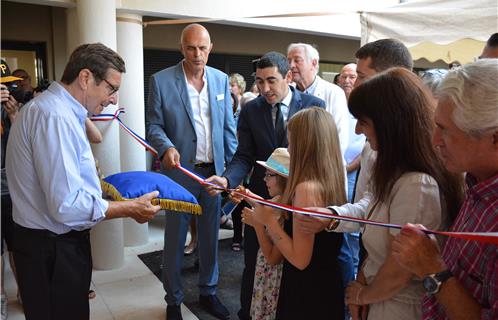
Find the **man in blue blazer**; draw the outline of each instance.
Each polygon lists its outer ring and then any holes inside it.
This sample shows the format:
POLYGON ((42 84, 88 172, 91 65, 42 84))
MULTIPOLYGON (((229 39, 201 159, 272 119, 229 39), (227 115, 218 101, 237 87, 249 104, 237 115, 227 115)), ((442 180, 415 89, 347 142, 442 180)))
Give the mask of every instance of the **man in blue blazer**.
MULTIPOLYGON (((270 198, 264 180, 265 168, 256 164, 256 160, 265 161, 277 147, 287 147, 286 126, 283 126, 283 133, 279 133, 278 117, 281 113, 285 123, 297 112, 305 108, 315 106, 325 108, 325 102, 317 97, 302 93, 289 85, 292 80, 292 74, 286 57, 278 52, 268 52, 257 62, 255 80, 261 94, 258 98, 251 101, 241 110, 238 126, 239 142, 236 153, 221 177, 217 176, 210 177, 208 180, 227 187, 234 188, 239 185, 244 177, 254 168, 249 185, 249 189, 264 198, 270 198)), ((250 319, 250 310, 257 253, 259 246, 254 229, 246 224, 244 234, 244 257, 245 267, 243 273, 241 292, 241 309, 238 313, 239 319, 250 319)), ((210 194, 216 194, 220 192, 210 187, 206 187, 210 194)))
MULTIPOLYGON (((229 81, 227 75, 206 65, 212 45, 208 31, 200 24, 191 24, 184 29, 181 36, 181 50, 185 58, 175 66, 163 70, 151 76, 147 112, 147 137, 160 156, 163 173, 179 183, 196 196, 202 208, 202 214, 198 220, 199 273, 200 305, 219 319, 228 319, 230 314, 216 296, 216 288, 218 280, 218 237, 220 214, 220 197, 210 197, 199 184, 173 167, 180 163, 184 167, 206 177, 223 172, 225 164, 231 160, 237 145, 229 88, 229 81)), ((191 214, 168 212, 166 218, 164 253, 163 285, 166 292, 167 319, 182 319, 180 307, 184 297, 180 276, 185 241, 191 214)))

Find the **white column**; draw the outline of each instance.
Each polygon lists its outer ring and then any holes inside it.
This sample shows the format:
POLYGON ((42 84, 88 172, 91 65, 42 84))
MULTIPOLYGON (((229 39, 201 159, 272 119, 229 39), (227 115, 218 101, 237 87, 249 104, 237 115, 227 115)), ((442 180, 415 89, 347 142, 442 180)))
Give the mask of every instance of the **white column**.
MULTIPOLYGON (((145 138, 145 121, 144 90, 143 79, 144 75, 143 66, 143 37, 142 16, 134 14, 124 13, 118 12, 117 23, 117 51, 124 60, 126 65, 126 72, 123 76, 120 89, 120 106, 125 108, 125 113, 120 116, 124 123, 139 135, 145 138)), ((143 146, 142 146, 123 130, 120 130, 121 172, 132 171, 146 171, 146 152, 143 146)), ((128 218, 123 220, 124 228, 124 242, 126 246, 133 246, 146 244, 148 241, 148 224, 139 224, 132 219, 128 218)))
MULTIPOLYGON (((67 44, 66 51, 66 55, 68 61, 70 55, 75 48, 82 43, 80 39, 82 37, 80 36, 79 23, 77 13, 77 8, 66 8, 66 23, 67 21, 66 40, 67 44)), ((68 62, 66 61, 63 63, 65 64, 68 62)))
MULTIPOLYGON (((77 0, 75 9, 68 10, 68 48, 71 52, 76 46, 85 43, 99 42, 116 51, 116 0, 77 0)), ((93 264, 96 269, 112 269, 121 267, 124 262, 123 219, 114 219, 100 223, 92 229, 91 236, 93 264)), ((102 143, 92 146, 94 156, 98 161, 104 176, 120 172, 119 126, 115 121, 97 124, 103 135, 102 143)), ((114 113, 118 106, 111 105, 104 109, 103 113, 114 113)))

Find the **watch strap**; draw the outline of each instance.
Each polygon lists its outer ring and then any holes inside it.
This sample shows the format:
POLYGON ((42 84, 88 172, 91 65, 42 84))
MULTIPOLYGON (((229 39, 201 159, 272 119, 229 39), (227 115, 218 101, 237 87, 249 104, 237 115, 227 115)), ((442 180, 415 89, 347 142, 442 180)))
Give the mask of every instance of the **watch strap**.
POLYGON ((442 284, 447 280, 453 276, 453 275, 450 270, 446 270, 444 271, 427 275, 424 279, 424 287, 429 294, 432 295, 437 294, 440 290, 442 284))
POLYGON ((434 274, 434 278, 440 282, 441 284, 453 276, 452 272, 450 270, 447 270, 434 274))

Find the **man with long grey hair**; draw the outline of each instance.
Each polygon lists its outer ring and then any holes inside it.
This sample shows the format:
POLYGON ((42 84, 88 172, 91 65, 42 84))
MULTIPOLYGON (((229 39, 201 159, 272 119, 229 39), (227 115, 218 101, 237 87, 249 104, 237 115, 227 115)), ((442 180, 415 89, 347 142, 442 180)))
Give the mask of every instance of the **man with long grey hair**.
MULTIPOLYGON (((498 232, 498 59, 483 59, 449 72, 438 88, 437 93, 439 100, 435 116, 436 128, 433 139, 434 145, 438 148, 447 169, 454 172, 466 172, 467 190, 465 200, 450 230, 461 232, 498 232)), ((392 246, 394 254, 400 264, 423 279, 424 288, 427 292, 422 305, 423 319, 498 319, 498 251, 496 245, 469 240, 447 238, 441 253, 434 238, 427 237, 421 230, 412 225, 407 225, 395 239, 392 246)))

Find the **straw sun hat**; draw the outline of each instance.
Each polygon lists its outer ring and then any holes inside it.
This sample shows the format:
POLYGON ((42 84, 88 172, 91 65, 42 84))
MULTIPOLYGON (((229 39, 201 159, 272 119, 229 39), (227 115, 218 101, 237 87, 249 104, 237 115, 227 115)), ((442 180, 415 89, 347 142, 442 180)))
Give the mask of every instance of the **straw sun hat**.
POLYGON ((257 163, 269 170, 285 178, 288 178, 290 161, 290 156, 286 148, 276 148, 273 152, 267 160, 268 161, 262 161, 258 160, 257 163))

